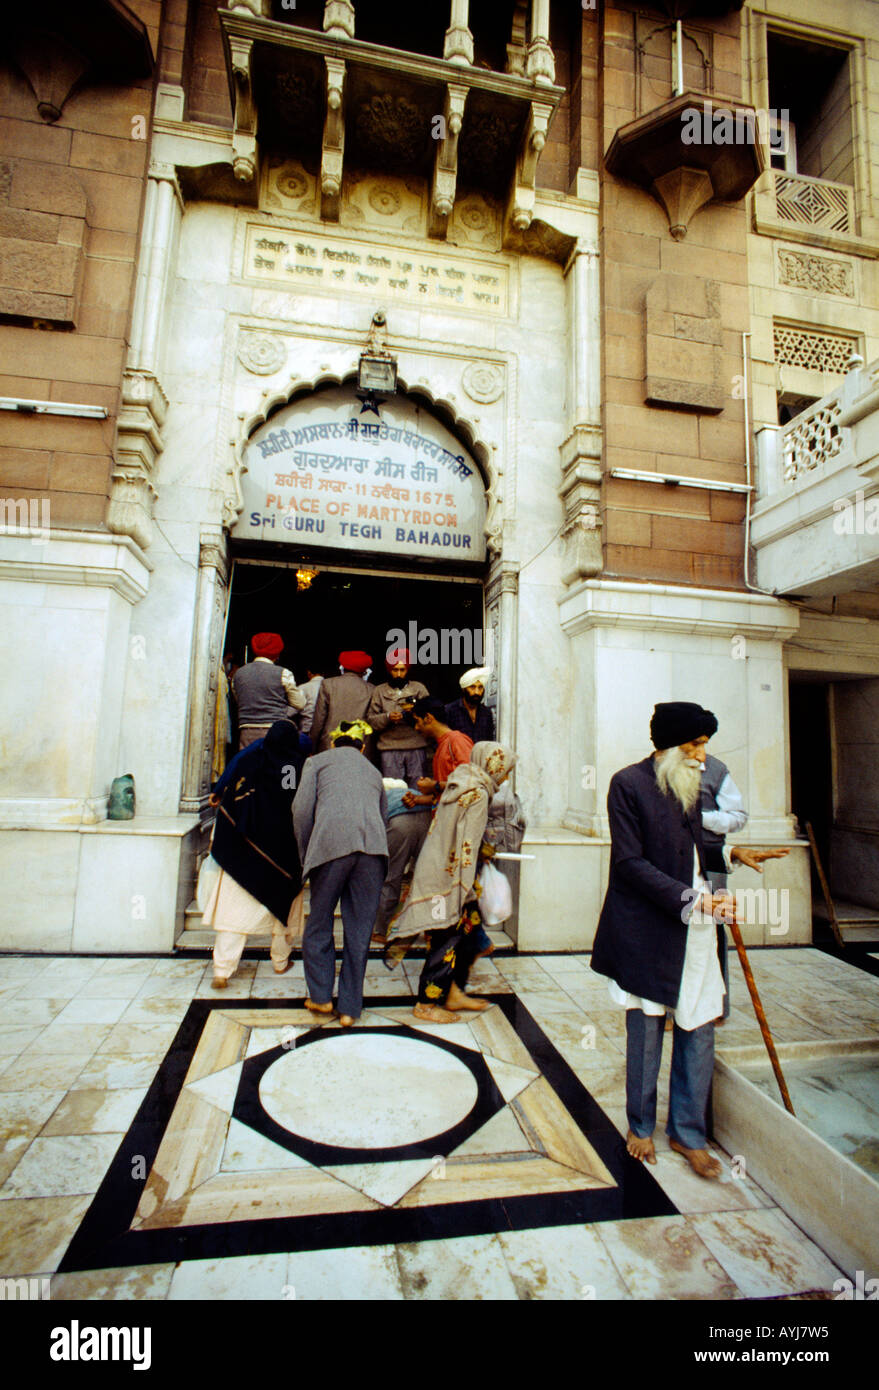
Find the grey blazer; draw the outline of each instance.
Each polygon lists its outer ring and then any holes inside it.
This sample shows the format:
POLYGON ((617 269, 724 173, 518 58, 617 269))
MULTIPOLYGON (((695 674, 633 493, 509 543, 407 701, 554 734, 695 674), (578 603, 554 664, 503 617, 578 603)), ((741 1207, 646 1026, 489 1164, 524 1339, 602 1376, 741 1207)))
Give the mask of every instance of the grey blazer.
POLYGON ((342 747, 314 755, 306 761, 293 805, 294 830, 302 862, 304 879, 314 867, 355 852, 388 858, 386 826, 387 802, 380 772, 356 748, 342 747))
POLYGON ((330 732, 343 721, 352 721, 364 717, 375 687, 354 673, 346 672, 345 674, 324 679, 317 696, 310 732, 310 736, 317 752, 332 751, 332 746, 329 737, 330 732))

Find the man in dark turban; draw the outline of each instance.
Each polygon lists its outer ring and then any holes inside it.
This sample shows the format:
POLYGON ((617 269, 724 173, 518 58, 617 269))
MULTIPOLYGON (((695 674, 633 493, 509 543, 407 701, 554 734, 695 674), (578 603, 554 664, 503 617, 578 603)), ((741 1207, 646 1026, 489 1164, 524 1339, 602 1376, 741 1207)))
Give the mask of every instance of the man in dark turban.
POLYGON ((695 703, 671 702, 656 705, 650 727, 654 755, 615 774, 609 786, 608 805, 612 845, 609 883, 593 946, 591 968, 608 977, 611 998, 627 1010, 627 1149, 633 1157, 653 1163, 658 1079, 666 1009, 675 1010, 667 1133, 672 1149, 683 1154, 700 1177, 717 1178, 721 1171, 719 1161, 707 1150, 706 1111, 714 1058, 714 1021, 722 1012, 724 989, 718 954, 718 920, 734 920, 734 900, 727 894, 713 894, 706 877, 710 871, 729 871, 736 860, 762 873, 762 860, 786 855, 787 851, 703 845, 699 786, 709 739, 717 729, 716 716, 695 703))

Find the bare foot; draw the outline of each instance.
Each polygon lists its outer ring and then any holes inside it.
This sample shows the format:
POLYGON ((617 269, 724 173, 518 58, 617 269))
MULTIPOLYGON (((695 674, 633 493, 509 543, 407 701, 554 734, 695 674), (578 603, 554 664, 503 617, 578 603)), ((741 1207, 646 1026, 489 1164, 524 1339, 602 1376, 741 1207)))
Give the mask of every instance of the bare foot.
POLYGON ((228 980, 223 977, 215 977, 212 979, 211 988, 217 990, 221 990, 226 988, 228 984, 228 980))
POLYGON ((326 1016, 332 1016, 335 1012, 333 1005, 331 1001, 325 1004, 318 1004, 307 997, 304 1002, 306 1008, 312 1012, 326 1016))
POLYGON ((293 964, 292 957, 282 966, 280 966, 273 964, 274 973, 281 975, 287 973, 293 964))
POLYGON ((414 1016, 423 1021, 445 1024, 450 1023, 457 1023, 462 1021, 457 1014, 435 1005, 429 1005, 417 1002, 413 1010, 414 1016))
POLYGON ((666 1015, 664 1027, 664 1031, 667 1032, 672 1031, 674 1026, 674 1020, 672 1015, 666 1015))
POLYGON ((445 1007, 449 1010, 480 1011, 490 1007, 488 1001, 469 995, 462 991, 453 983, 450 988, 446 1001, 445 1007))
POLYGON ((722 1016, 721 1016, 713 1020, 713 1022, 715 1027, 721 1027, 725 1025, 726 1019, 722 1016))
POLYGON ((338 1020, 339 1025, 343 1028, 349 1028, 354 1025, 355 1019, 351 1016, 344 1014, 340 1014, 338 1020))
POLYGON ((721 1175, 722 1169, 720 1162, 706 1149, 688 1149, 675 1140, 670 1139, 670 1146, 674 1151, 683 1155, 688 1161, 693 1169, 700 1177, 714 1179, 721 1175))
POLYGON ((638 1137, 629 1129, 626 1139, 626 1146, 629 1154, 640 1161, 646 1161, 651 1164, 656 1164, 656 1157, 654 1143, 651 1137, 638 1137))

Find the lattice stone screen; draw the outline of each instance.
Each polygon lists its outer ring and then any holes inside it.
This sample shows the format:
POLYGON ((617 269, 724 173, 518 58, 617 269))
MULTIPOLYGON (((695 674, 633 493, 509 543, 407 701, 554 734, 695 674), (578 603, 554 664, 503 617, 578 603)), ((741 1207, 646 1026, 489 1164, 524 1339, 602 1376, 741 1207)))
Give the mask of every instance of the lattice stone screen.
POLYGON ((775 180, 777 213, 780 219, 807 226, 848 233, 854 230, 853 190, 850 186, 776 170, 775 180))
POLYGON ((842 442, 841 428, 838 423, 841 409, 838 399, 834 399, 825 404, 818 404, 810 411, 800 416, 783 430, 784 482, 792 481, 804 473, 833 458, 839 453, 842 442))
POLYGON ((776 364, 783 366, 790 366, 815 371, 845 374, 847 361, 857 350, 857 339, 853 336, 823 331, 814 331, 776 324, 774 330, 776 364))

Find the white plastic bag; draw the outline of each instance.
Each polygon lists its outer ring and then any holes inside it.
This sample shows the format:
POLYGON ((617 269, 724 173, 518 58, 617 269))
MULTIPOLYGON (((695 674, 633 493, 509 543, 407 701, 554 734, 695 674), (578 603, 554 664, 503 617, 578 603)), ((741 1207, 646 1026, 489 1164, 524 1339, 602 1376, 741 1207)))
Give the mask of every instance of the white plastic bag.
POLYGON ((203 914, 221 871, 220 866, 210 853, 202 862, 199 872, 196 890, 196 901, 199 909, 203 914))
POLYGON ((489 861, 485 863, 480 873, 482 892, 479 899, 479 911, 485 926, 497 926, 511 916, 513 909, 511 885, 505 875, 489 861))

